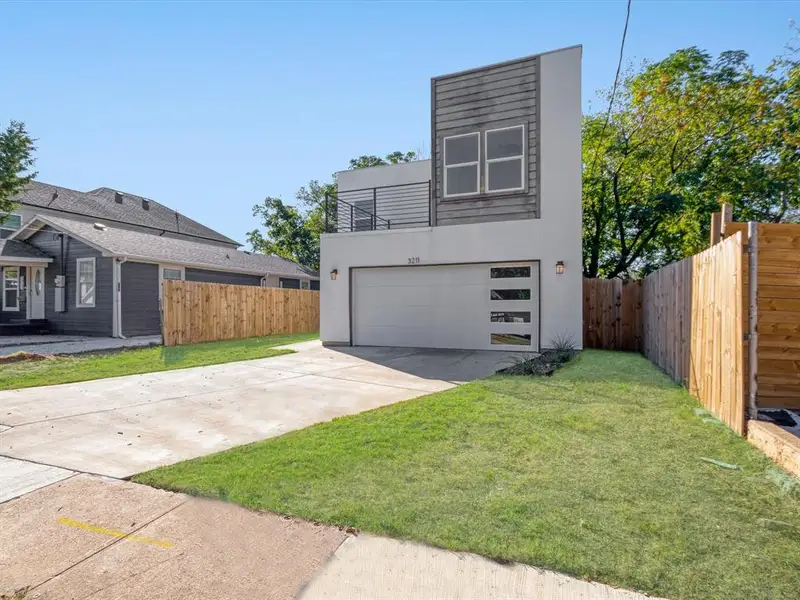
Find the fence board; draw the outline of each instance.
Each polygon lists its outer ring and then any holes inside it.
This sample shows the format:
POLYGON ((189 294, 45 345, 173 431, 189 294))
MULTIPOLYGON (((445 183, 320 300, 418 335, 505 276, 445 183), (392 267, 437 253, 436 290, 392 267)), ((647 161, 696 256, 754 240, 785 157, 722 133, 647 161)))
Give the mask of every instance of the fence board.
POLYGON ((165 280, 163 294, 163 339, 166 346, 280 334, 313 332, 319 330, 319 292, 314 290, 302 290, 256 287, 172 280, 165 280))

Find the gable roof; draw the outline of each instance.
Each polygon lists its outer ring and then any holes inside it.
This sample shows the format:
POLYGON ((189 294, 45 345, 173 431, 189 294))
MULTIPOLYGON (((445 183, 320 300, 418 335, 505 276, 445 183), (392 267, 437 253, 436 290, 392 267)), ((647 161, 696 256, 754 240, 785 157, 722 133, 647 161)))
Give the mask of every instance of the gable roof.
POLYGON ((135 225, 239 246, 238 242, 195 221, 153 200, 103 187, 86 193, 33 180, 24 191, 11 200, 24 205, 61 211, 70 215, 82 216, 112 222, 135 225))
POLYGON ((51 259, 51 257, 33 246, 17 240, 4 239, 0 239, 0 259, 4 258, 25 259, 35 259, 40 260, 51 259))
POLYGON ((47 225, 64 232, 97 249, 107 256, 118 256, 148 262, 181 265, 225 271, 247 273, 261 276, 272 275, 317 279, 319 273, 287 259, 272 255, 253 254, 221 246, 190 240, 175 238, 108 225, 98 226, 92 223, 47 215, 37 215, 13 235, 16 239, 27 239, 43 226, 47 225))

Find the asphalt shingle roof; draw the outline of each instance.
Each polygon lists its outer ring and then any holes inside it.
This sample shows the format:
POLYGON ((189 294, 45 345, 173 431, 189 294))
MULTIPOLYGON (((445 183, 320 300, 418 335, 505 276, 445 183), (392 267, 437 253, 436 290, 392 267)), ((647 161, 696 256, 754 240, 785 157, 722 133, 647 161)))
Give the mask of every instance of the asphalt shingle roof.
POLYGON ((157 262, 189 265, 223 270, 244 271, 260 275, 274 274, 287 277, 305 277, 318 278, 318 272, 281 257, 271 255, 253 254, 203 242, 180 239, 116 227, 104 223, 104 228, 98 228, 92 223, 45 215, 42 219, 53 224, 57 228, 106 250, 115 255, 157 262))
POLYGON ((25 258, 51 258, 37 248, 21 241, 15 240, 0 239, 0 260, 2 257, 25 258))
POLYGON ((98 219, 136 225, 174 233, 179 233, 239 246, 239 243, 153 200, 104 187, 87 192, 79 191, 34 181, 19 195, 12 200, 20 204, 57 210, 98 219))

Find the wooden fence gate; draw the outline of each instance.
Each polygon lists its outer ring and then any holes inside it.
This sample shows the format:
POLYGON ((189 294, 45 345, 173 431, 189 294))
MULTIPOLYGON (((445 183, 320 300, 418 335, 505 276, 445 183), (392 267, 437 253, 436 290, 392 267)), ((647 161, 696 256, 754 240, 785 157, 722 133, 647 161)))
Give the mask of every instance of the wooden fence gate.
POLYGON ((585 279, 583 287, 584 300, 583 305, 584 347, 592 348, 640 351, 642 346, 642 281, 623 281, 619 279, 604 280, 600 279, 585 279))

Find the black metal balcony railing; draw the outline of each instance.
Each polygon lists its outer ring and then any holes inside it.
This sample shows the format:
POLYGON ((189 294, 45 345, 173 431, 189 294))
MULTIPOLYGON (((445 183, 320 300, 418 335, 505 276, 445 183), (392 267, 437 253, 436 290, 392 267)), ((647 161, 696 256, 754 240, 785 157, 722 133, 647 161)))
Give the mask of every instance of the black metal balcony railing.
POLYGON ((365 231, 431 226, 430 207, 430 181, 415 183, 342 191, 335 195, 325 195, 325 231, 329 233, 365 231))

